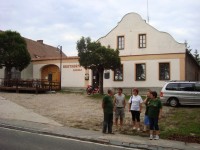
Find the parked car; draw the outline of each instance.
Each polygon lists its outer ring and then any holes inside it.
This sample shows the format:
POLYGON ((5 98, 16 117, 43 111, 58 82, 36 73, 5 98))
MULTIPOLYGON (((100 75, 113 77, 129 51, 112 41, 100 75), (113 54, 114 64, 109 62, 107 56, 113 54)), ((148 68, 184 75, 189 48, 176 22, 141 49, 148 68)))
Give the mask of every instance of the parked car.
POLYGON ((175 107, 179 105, 179 104, 184 105, 200 105, 200 82, 190 81, 169 81, 171 82, 167 82, 163 87, 160 94, 160 98, 162 103, 168 104, 173 107, 175 107))

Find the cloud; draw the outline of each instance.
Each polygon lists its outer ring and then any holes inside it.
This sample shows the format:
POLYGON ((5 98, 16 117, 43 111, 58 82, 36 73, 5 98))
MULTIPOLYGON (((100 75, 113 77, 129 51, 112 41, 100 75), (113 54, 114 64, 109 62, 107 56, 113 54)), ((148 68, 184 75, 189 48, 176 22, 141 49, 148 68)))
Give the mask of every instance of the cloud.
MULTIPOLYGON (((16 1, 10 0, 1 0, 0 11, 0 30, 7 30, 9 29, 18 31, 24 36, 33 40, 42 39, 48 44, 53 46, 62 45, 64 50, 66 49, 67 55, 76 54, 76 41, 82 36, 90 36, 94 41, 105 35, 116 26, 123 16, 130 12, 135 12, 142 16, 143 19, 147 19, 147 0, 125 0, 121 1, 111 0, 78 0, 74 1, 70 0, 33 0, 20 0, 16 1)), ((199 11, 200 5, 200 0, 194 0, 187 1, 179 0, 149 0, 149 8, 150 24, 157 29, 161 31, 168 32, 179 42, 183 42, 187 40, 191 48, 200 50, 200 15, 199 11)))

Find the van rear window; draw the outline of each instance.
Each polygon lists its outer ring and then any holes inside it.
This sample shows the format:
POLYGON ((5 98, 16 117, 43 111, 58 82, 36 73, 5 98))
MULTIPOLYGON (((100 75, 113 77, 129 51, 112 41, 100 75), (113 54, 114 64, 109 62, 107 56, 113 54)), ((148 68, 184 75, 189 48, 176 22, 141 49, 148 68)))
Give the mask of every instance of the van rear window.
POLYGON ((194 84, 190 83, 180 83, 179 87, 180 85, 180 90, 183 91, 194 91, 194 84))
POLYGON ((200 84, 196 83, 195 86, 195 91, 199 91, 200 93, 200 84))

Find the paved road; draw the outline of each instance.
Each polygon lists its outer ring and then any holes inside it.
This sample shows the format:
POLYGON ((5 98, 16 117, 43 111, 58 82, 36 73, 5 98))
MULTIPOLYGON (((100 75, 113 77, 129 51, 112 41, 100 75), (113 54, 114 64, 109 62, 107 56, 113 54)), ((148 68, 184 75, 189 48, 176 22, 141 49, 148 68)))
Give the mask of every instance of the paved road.
POLYGON ((8 129, 0 127, 0 150, 119 150, 126 149, 126 148, 110 146, 111 145, 105 145, 97 144, 89 142, 85 142, 71 139, 61 138, 56 137, 52 136, 48 136, 39 134, 35 134, 16 130, 8 129))

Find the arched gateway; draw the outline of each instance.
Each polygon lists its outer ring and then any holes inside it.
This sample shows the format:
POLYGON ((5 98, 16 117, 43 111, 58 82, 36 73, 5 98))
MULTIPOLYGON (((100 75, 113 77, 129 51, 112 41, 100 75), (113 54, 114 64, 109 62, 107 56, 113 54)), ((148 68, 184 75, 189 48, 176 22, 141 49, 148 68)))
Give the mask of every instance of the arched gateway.
POLYGON ((54 65, 50 64, 52 65, 47 65, 41 68, 41 79, 43 79, 54 82, 60 82, 60 70, 58 66, 54 65))

